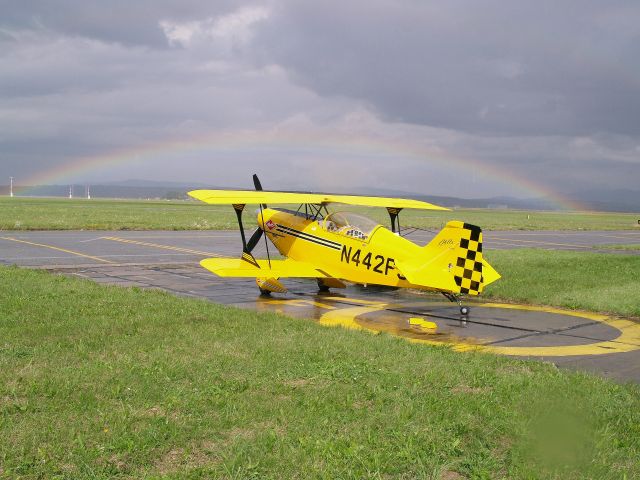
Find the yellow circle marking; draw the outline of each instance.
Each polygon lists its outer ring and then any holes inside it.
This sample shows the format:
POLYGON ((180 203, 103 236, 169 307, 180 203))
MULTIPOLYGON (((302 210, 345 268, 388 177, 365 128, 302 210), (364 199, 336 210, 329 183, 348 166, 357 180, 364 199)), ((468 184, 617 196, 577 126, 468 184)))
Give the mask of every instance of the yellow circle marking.
POLYGON ((363 326, 356 322, 356 318, 361 315, 378 311, 384 310, 387 304, 378 304, 374 306, 360 306, 334 310, 324 314, 320 317, 319 322, 321 325, 328 326, 341 326, 348 329, 369 331, 376 334, 380 333, 380 331, 363 326))
MULTIPOLYGON (((580 311, 571 311, 548 307, 493 303, 484 303, 476 305, 480 307, 524 310, 573 316, 587 319, 602 323, 619 331, 620 335, 612 340, 580 345, 552 346, 512 346, 482 345, 460 342, 449 342, 443 341, 400 337, 410 342, 435 345, 448 345, 456 351, 467 351, 472 350, 499 354, 519 356, 563 356, 594 355, 629 352, 640 349, 640 324, 629 320, 611 318, 605 315, 580 311)), ((385 303, 379 303, 330 311, 321 316, 319 323, 326 326, 340 326, 351 329, 370 331, 376 334, 380 331, 359 324, 356 320, 357 316, 383 310, 389 305, 385 303)))

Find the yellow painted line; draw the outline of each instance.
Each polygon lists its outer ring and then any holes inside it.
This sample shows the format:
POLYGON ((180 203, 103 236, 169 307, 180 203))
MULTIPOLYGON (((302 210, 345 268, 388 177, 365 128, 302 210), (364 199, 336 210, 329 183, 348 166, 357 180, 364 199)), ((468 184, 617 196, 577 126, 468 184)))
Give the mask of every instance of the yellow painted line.
MULTIPOLYGON (((588 344, 557 346, 514 346, 480 345, 463 342, 452 342, 404 337, 398 336, 412 343, 436 345, 447 345, 457 351, 468 351, 472 350, 506 355, 525 356, 561 356, 596 355, 629 352, 640 349, 640 324, 625 319, 614 319, 604 315, 588 312, 563 310, 558 308, 494 303, 486 303, 477 305, 483 307, 522 310, 574 316, 602 323, 615 329, 620 333, 615 339, 588 344)), ((363 330, 379 333, 379 331, 362 325, 357 321, 357 317, 366 314, 383 310, 390 305, 381 303, 377 305, 339 309, 326 313, 320 318, 319 323, 326 326, 341 326, 348 329, 363 330)))
POLYGON ((319 308, 327 309, 328 310, 332 310, 336 309, 336 307, 331 305, 326 304, 321 302, 313 301, 310 302, 311 306, 313 306, 319 308))
MULTIPOLYGON (((637 237, 640 232, 634 231, 610 233, 605 230, 583 230, 585 231, 573 232, 561 232, 557 231, 549 232, 517 232, 515 231, 509 232, 509 235, 516 236, 550 236, 548 235, 558 236, 577 237, 586 234, 596 234, 596 238, 628 238, 628 236, 637 237)), ((487 236, 491 235, 492 231, 486 231, 487 236)))
POLYGON ((627 240, 636 239, 640 239, 640 235, 636 233, 632 234, 634 235, 627 235, 623 236, 619 235, 603 235, 599 238, 609 239, 608 238, 622 239, 627 240))
POLYGON ((198 255, 222 258, 224 256, 214 253, 194 250, 171 246, 157 244, 126 239, 121 238, 117 237, 101 237, 102 239, 124 243, 150 247, 163 249, 198 255))
MULTIPOLYGON (((514 230, 508 232, 508 235, 517 236, 547 236, 551 235, 556 236, 573 236, 573 237, 585 234, 586 233, 599 233, 605 231, 599 230, 568 231, 518 231, 514 230)), ((488 230, 483 232, 489 236, 496 231, 488 230)), ((504 231, 501 233, 505 233, 504 231)))
POLYGON ((503 241, 490 241, 490 243, 491 247, 496 246, 508 246, 519 247, 523 247, 523 245, 522 244, 510 243, 503 241))
POLYGON ((216 238, 232 238, 237 237, 237 233, 231 231, 227 234, 213 235, 165 235, 159 234, 149 235, 137 234, 131 235, 136 239, 158 239, 163 238, 175 240, 176 239, 193 239, 216 238))
POLYGON ((382 305, 388 305, 379 301, 372 301, 358 298, 354 298, 334 297, 330 296, 328 297, 323 297, 329 300, 340 302, 353 303, 357 303, 365 305, 373 305, 377 306, 382 305))
POLYGON ((323 303, 311 300, 297 299, 290 300, 288 299, 268 299, 263 302, 273 305, 282 305, 298 307, 307 307, 311 306, 328 310, 333 310, 337 307, 323 303))
POLYGON ((110 264, 115 262, 101 258, 66 249, 50 245, 37 243, 18 239, 10 237, 0 237, 0 239, 36 246, 47 248, 63 252, 82 257, 87 258, 101 262, 110 264))
POLYGON ((592 245, 586 245, 572 244, 562 243, 550 242, 531 240, 524 240, 509 238, 496 237, 492 237, 491 239, 504 241, 534 244, 539 245, 564 246, 567 247, 578 248, 593 249, 592 245))

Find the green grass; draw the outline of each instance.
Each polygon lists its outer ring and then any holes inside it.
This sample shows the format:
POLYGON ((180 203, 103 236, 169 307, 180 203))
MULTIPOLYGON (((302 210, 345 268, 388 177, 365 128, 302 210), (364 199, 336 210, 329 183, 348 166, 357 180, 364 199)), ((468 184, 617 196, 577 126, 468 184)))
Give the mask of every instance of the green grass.
POLYGON ((5 198, 0 198, 0 229, 5 230, 177 230, 226 229, 237 228, 235 213, 231 207, 209 206, 195 202, 175 201, 113 200, 94 199, 90 200, 75 199, 27 198, 5 198))
MULTIPOLYGON (((638 214, 605 212, 564 212, 476 209, 458 209, 447 212, 404 210, 401 215, 402 225, 409 225, 424 228, 441 228, 448 220, 459 220, 479 226, 485 230, 629 230, 638 229, 638 214)), ((387 223, 386 217, 380 216, 379 220, 387 223)))
POLYGON ((594 246, 594 248, 601 249, 612 250, 635 251, 640 250, 640 244, 608 244, 606 245, 600 245, 594 246))
MULTIPOLYGON (((319 326, 312 322, 178 298, 161 292, 100 286, 89 281, 0 266, 0 478, 453 478, 456 471, 464 478, 637 478, 640 474, 640 388, 635 385, 620 385, 591 375, 561 371, 550 364, 520 361, 481 353, 456 353, 446 348, 415 345, 393 337, 319 326)), ((506 274, 508 258, 490 257, 506 274)))
MULTIPOLYGON (((0 197, 0 230, 67 230, 71 229, 106 230, 163 230, 236 229, 237 225, 234 212, 230 206, 213 206, 193 201, 153 201, 131 200, 30 198, 0 197)), ((450 211, 426 211, 404 210, 401 215, 402 226, 440 229, 448 220, 460 220, 478 225, 487 230, 613 230, 638 228, 638 214, 608 213, 576 213, 475 209, 459 209, 450 211)), ((387 225, 389 221, 386 210, 378 208, 349 208, 347 209, 361 212, 387 225)), ((255 225, 255 207, 249 206, 244 214, 248 229, 255 225)), ((342 209, 336 205, 333 209, 342 209)))
POLYGON ((492 250, 486 253, 487 259, 502 276, 500 280, 488 286, 483 298, 495 298, 513 301, 614 313, 622 315, 640 317, 640 255, 615 255, 600 253, 584 252, 552 251, 537 249, 515 249, 513 250, 492 250))

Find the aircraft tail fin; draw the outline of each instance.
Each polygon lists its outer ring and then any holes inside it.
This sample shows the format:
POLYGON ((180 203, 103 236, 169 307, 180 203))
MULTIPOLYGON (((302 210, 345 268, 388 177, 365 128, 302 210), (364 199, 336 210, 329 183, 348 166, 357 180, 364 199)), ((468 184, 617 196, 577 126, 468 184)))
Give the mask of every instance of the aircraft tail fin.
POLYGON ((423 248, 424 254, 416 261, 404 262, 398 266, 403 275, 412 283, 459 294, 477 295, 481 293, 485 286, 501 277, 484 259, 482 252, 482 232, 479 227, 458 221, 450 221, 436 236, 432 241, 423 248))

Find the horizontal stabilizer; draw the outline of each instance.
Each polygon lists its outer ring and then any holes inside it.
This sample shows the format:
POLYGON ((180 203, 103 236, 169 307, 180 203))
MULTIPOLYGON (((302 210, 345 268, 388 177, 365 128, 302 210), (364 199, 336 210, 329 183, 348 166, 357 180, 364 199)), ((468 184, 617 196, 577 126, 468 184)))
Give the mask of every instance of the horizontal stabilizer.
POLYGON ((226 258, 209 258, 201 261, 200 265, 215 274, 222 277, 244 277, 253 278, 262 277, 277 278, 284 277, 319 278, 330 277, 326 273, 321 271, 306 263, 297 261, 291 259, 281 260, 261 260, 255 260, 256 264, 250 262, 242 259, 226 258))
POLYGON ((485 286, 498 280, 501 276, 483 257, 482 261, 483 265, 483 283, 485 286))
POLYGON ((383 197, 310 193, 267 191, 216 190, 195 190, 187 193, 192 197, 210 204, 320 204, 339 203, 353 205, 374 206, 400 209, 405 208, 435 210, 449 210, 449 209, 425 202, 411 199, 391 198, 383 197))
POLYGON ((444 291, 457 292, 459 288, 456 283, 449 267, 449 256, 443 254, 428 259, 424 258, 417 262, 405 261, 396 261, 396 265, 402 274, 409 282, 413 284, 444 291))

